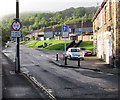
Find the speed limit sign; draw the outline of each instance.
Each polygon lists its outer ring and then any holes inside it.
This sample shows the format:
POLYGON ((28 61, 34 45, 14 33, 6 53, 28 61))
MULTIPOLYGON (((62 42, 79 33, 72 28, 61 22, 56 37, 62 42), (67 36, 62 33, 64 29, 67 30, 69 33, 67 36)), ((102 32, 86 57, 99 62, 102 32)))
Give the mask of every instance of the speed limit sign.
POLYGON ((14 21, 11 26, 11 28, 15 31, 19 31, 21 29, 22 25, 19 21, 14 21))

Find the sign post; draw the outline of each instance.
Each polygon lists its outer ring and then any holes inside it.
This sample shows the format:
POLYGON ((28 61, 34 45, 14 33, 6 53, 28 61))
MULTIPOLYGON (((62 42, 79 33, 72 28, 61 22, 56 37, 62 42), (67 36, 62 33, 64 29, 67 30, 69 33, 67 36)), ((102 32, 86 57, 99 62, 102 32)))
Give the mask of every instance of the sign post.
POLYGON ((21 36, 21 32, 19 30, 21 29, 22 25, 19 21, 19 0, 16 0, 16 16, 15 20, 12 24, 11 26, 14 31, 11 31, 11 37, 16 37, 16 51, 15 64, 15 73, 20 73, 20 60, 19 47, 19 37, 21 36))
POLYGON ((70 37, 69 36, 69 26, 65 25, 63 26, 62 27, 62 37, 65 38, 64 49, 65 56, 64 54, 65 57, 66 54, 66 38, 70 37))
MULTIPOLYGON (((16 42, 16 62, 15 60, 16 66, 15 71, 16 73, 20 73, 20 58, 19 54, 20 56, 19 51, 19 37, 17 37, 16 42)), ((19 0, 16 0, 16 21, 19 21, 19 0)))

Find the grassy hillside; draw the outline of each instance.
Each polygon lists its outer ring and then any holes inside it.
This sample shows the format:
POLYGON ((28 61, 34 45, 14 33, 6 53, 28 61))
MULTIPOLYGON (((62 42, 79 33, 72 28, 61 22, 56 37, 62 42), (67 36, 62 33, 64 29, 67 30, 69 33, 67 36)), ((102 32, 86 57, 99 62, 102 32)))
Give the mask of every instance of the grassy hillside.
MULTIPOLYGON (((64 48, 64 41, 58 40, 44 40, 42 41, 34 40, 30 42, 25 45, 28 46, 37 48, 43 45, 43 43, 47 43, 48 46, 43 49, 54 50, 63 50, 64 48)), ((71 41, 66 41, 66 44, 69 44, 70 42, 71 41)))
MULTIPOLYGON (((43 45, 43 43, 47 43, 48 46, 43 49, 54 50, 64 50, 64 41, 60 40, 44 40, 42 41, 35 40, 31 41, 25 45, 28 46, 37 48, 43 45)), ((83 42, 78 46, 81 47, 85 47, 85 48, 93 51, 93 42, 83 42)), ((71 41, 66 41, 67 46, 70 42, 71 41)))
POLYGON ((34 47, 35 45, 38 41, 39 40, 35 40, 31 41, 28 43, 24 45, 31 47, 34 47))

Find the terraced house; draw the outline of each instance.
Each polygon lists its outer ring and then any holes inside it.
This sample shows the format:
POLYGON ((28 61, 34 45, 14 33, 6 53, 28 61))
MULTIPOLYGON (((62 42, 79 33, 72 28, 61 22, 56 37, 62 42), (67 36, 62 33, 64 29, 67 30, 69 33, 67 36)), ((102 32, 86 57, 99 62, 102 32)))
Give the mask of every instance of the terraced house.
POLYGON ((98 57, 102 59, 108 63, 108 64, 112 65, 117 68, 119 67, 120 69, 120 61, 119 63, 120 59, 120 0, 104 0, 100 7, 98 9, 92 21, 93 21, 93 25, 94 41, 94 49, 95 49, 94 53, 96 53, 98 57))

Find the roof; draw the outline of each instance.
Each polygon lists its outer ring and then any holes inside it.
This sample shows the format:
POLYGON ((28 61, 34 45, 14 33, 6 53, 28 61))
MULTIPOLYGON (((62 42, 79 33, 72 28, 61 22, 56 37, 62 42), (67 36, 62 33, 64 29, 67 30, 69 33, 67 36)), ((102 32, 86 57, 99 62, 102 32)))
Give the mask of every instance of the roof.
POLYGON ((92 20, 93 21, 96 19, 98 15, 101 11, 104 6, 107 2, 109 0, 104 0, 101 5, 98 9, 94 16, 92 20))
POLYGON ((83 24, 82 22, 76 23, 68 24, 70 28, 75 28, 88 27, 92 27, 92 23, 91 20, 83 20, 83 24), (82 27, 82 25, 83 25, 83 26, 82 27))

